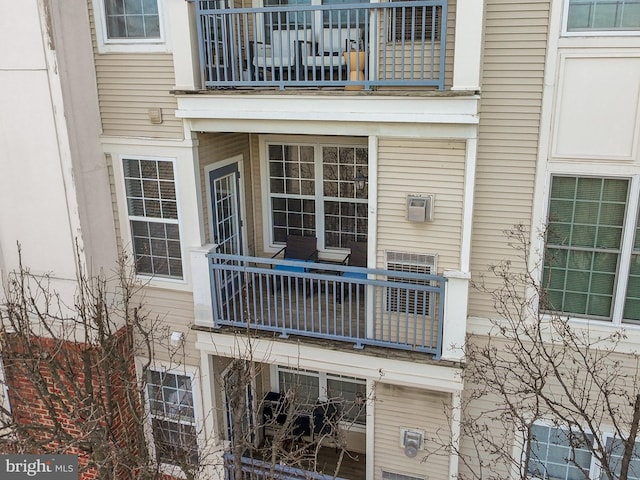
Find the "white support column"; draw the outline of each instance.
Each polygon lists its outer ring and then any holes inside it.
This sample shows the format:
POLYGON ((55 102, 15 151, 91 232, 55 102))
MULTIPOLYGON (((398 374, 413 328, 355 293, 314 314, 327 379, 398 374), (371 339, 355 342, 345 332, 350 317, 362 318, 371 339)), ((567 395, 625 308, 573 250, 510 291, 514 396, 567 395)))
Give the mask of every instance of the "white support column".
POLYGON ((212 244, 208 244, 200 247, 192 247, 190 250, 190 261, 193 290, 194 312, 195 324, 209 327, 213 327, 213 317, 212 296, 208 258, 205 256, 216 247, 212 244))
POLYGON ((483 18, 484 2, 477 0, 457 0, 456 8, 454 65, 452 90, 466 90, 475 91, 480 89, 480 73, 483 39, 483 18))
POLYGON ((475 179, 477 159, 477 138, 470 138, 466 141, 465 164, 465 183, 463 206, 463 220, 460 257, 460 270, 464 272, 470 271, 471 244, 475 191, 475 179))
POLYGON ((458 478, 459 468, 459 459, 460 443, 461 425, 462 403, 461 394, 460 390, 452 393, 451 406, 451 449, 449 461, 449 479, 454 480, 458 478))
POLYGON ((200 83, 199 64, 200 66, 195 15, 195 3, 182 0, 167 0, 166 5, 166 13, 169 20, 170 42, 173 55, 175 78, 175 90, 193 90, 201 87, 200 83))
MULTIPOLYGON (((368 195, 369 199, 368 206, 368 221, 367 266, 370 268, 377 268, 377 206, 378 198, 377 181, 378 159, 378 137, 371 135, 368 139, 368 195)), ((367 337, 371 339, 374 335, 374 323, 373 286, 367 286, 368 292, 367 296, 366 317, 368 319, 366 327, 367 337)))
POLYGON ((217 422, 216 412, 215 381, 213 361, 211 355, 205 351, 201 351, 201 357, 200 380, 203 411, 203 421, 205 442, 202 446, 205 467, 204 470, 206 478, 213 480, 224 480, 227 478, 224 471, 224 462, 223 457, 225 450, 225 444, 220 439, 220 431, 217 422))
POLYGON ((366 478, 371 479, 375 477, 374 473, 375 457, 374 459, 375 437, 375 428, 374 424, 375 414, 375 388, 376 382, 367 378, 366 390, 367 394, 366 413, 366 478))
POLYGON ((462 359, 464 355, 463 346, 465 341, 467 317, 467 311, 470 274, 467 272, 461 272, 445 270, 444 275, 447 279, 447 283, 445 291, 444 317, 443 322, 442 359, 447 360, 458 361, 462 359))

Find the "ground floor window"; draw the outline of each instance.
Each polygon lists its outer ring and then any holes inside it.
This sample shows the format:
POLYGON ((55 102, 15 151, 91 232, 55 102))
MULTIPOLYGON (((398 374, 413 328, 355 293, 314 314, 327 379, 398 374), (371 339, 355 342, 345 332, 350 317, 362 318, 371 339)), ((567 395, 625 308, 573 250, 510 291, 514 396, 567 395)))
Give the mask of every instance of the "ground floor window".
POLYGON ((368 217, 368 154, 366 143, 360 142, 341 144, 267 141, 266 146, 266 162, 268 201, 266 208, 270 224, 269 232, 271 244, 284 244, 288 235, 317 236, 319 249, 333 249, 348 248, 353 241, 367 241, 368 217))
POLYGON ((366 390, 366 380, 358 378, 308 370, 300 370, 278 367, 277 371, 279 392, 286 397, 287 392, 293 391, 297 399, 311 408, 320 400, 335 403, 339 407, 341 420, 362 425, 366 425, 366 410, 365 406, 366 390))
MULTIPOLYGON (((586 480, 604 478, 604 474, 593 456, 591 447, 594 443, 594 436, 588 433, 547 425, 534 425, 532 431, 533 437, 528 446, 529 461, 526 467, 527 475, 531 478, 547 480, 557 479, 570 480, 586 480)), ((609 457, 610 465, 617 479, 621 471, 621 460, 624 448, 622 442, 609 436, 604 441, 609 457)), ((640 480, 640 442, 636 442, 628 476, 629 480, 640 480)))
POLYGON ((159 462, 180 466, 197 464, 198 460, 197 438, 193 400, 192 378, 188 375, 156 370, 147 370, 147 392, 156 456, 159 462))

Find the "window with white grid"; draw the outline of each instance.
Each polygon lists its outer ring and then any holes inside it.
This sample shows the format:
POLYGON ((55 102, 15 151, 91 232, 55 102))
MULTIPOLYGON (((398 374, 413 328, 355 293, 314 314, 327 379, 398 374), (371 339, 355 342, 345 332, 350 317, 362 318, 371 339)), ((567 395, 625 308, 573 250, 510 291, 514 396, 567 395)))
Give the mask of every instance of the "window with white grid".
POLYGON ((135 158, 124 158, 123 165, 126 199, 137 274, 179 279, 183 279, 183 268, 178 217, 178 211, 173 161, 135 158))
POLYGON ((549 311, 558 311, 577 317, 592 318, 611 322, 615 324, 640 322, 640 207, 640 183, 638 179, 628 178, 553 175, 551 183, 542 286, 547 294, 542 299, 541 307, 549 311))
POLYGON ((567 32, 630 31, 640 31, 640 0, 567 0, 566 27, 567 32))
POLYGON ((359 425, 366 425, 366 380, 353 377, 314 371, 298 369, 290 369, 283 367, 277 367, 279 392, 284 395, 290 390, 294 391, 298 400, 303 407, 313 408, 320 397, 324 397, 328 400, 340 406, 340 416, 341 420, 359 425))
POLYGON ((198 455, 197 436, 193 401, 192 378, 187 375, 149 369, 147 373, 147 396, 151 420, 156 456, 159 462, 180 466, 198 464, 198 455))
POLYGON ((272 244, 284 244, 288 235, 317 236, 320 249, 346 249, 354 241, 367 241, 368 225, 368 153, 366 145, 352 144, 341 145, 322 143, 309 144, 286 142, 267 142, 266 172, 268 177, 267 189, 269 193, 268 214, 270 221, 270 240, 272 244), (362 179, 358 185, 355 181, 356 177, 362 179))
POLYGON ((159 39, 161 35, 160 28, 160 18, 158 4, 158 0, 103 0, 104 6, 107 39, 159 39))

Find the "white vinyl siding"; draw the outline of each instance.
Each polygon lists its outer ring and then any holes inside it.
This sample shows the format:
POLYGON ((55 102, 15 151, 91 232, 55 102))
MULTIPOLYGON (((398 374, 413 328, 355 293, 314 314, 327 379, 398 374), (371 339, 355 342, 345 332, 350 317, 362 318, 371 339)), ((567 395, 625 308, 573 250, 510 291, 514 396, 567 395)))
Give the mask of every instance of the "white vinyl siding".
POLYGON ((378 208, 377 237, 378 265, 385 265, 384 251, 420 252, 438 252, 438 268, 459 268, 462 230, 462 208, 464 196, 465 142, 450 142, 388 138, 381 138, 379 142, 378 163, 378 208), (435 194, 435 200, 433 204, 434 220, 430 222, 411 222, 406 219, 406 203, 408 194, 435 194))
POLYGON ((374 480, 383 480, 383 471, 414 477, 449 478, 449 455, 431 455, 425 460, 426 450, 437 449, 437 443, 429 439, 439 437, 441 442, 448 442, 447 437, 450 427, 446 412, 451 400, 450 394, 379 383, 376 385, 374 427, 375 432, 374 453, 374 480), (402 428, 410 428, 412 430, 425 431, 424 450, 420 450, 416 456, 412 458, 406 456, 401 445, 402 428))
MULTIPOLYGON (((502 260, 513 260, 513 265, 522 265, 517 259, 517 252, 509 246, 503 231, 517 224, 530 225, 538 156, 539 131, 550 9, 550 0, 490 0, 486 2, 482 73, 482 113, 480 117, 474 199, 471 265, 472 276, 486 273, 489 267, 502 260)), ((495 314, 491 297, 471 288, 469 294, 469 315, 490 316, 495 314)), ((497 287, 498 280, 487 274, 485 280, 488 287, 497 287)), ((439 264, 444 264, 439 255, 439 264)))

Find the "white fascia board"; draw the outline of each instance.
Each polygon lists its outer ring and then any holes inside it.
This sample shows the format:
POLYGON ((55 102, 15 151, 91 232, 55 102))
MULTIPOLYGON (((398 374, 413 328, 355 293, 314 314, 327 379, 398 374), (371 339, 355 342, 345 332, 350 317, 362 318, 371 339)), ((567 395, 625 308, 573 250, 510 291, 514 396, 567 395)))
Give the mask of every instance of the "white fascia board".
POLYGON ((267 339, 249 338, 241 334, 237 335, 230 334, 197 332, 196 348, 211 355, 233 358, 243 358, 258 362, 326 372, 378 381, 385 383, 446 392, 459 392, 464 387, 459 366, 436 365, 429 363, 416 363, 415 361, 390 358, 384 358, 345 351, 332 350, 301 344, 297 342, 279 342, 267 339))
POLYGON ((405 97, 376 95, 359 97, 330 96, 288 95, 217 95, 199 96, 189 95, 183 96, 177 95, 178 107, 176 117, 190 119, 261 120, 344 122, 390 123, 467 124, 477 125, 479 121, 478 110, 479 97, 475 95, 431 97, 405 97))
POLYGON ((305 120, 240 120, 218 119, 195 119, 188 120, 189 130, 196 132, 228 132, 232 131, 265 134, 336 135, 369 136, 390 136, 408 138, 453 139, 460 139, 464 140, 477 137, 477 125, 464 124, 410 123, 364 122, 345 122, 305 120))

